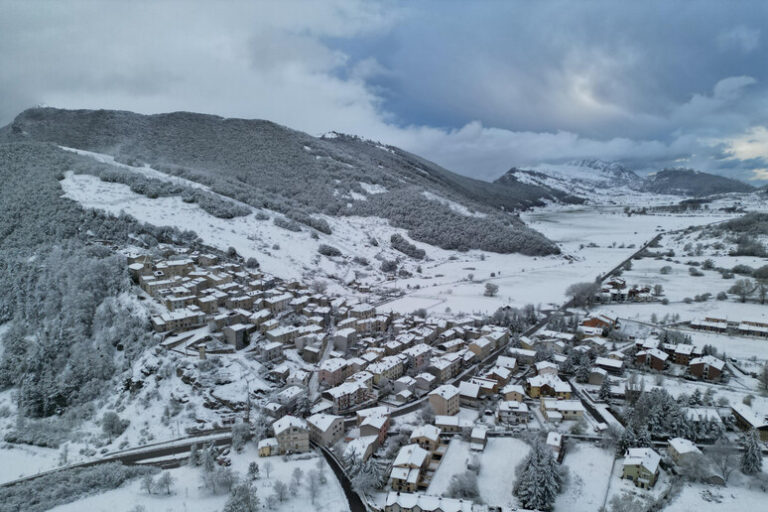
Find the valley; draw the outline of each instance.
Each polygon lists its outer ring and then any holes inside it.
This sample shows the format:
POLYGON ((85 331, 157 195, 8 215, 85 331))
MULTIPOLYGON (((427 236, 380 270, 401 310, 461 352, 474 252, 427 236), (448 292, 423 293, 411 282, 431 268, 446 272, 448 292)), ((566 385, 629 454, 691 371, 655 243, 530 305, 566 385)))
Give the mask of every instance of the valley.
MULTIPOLYGON (((535 187, 471 182, 396 149, 341 135, 315 138, 262 122, 241 122, 252 130, 251 148, 267 160, 333 161, 313 168, 317 198, 269 170, 241 162, 222 170, 227 159, 206 151, 192 152, 178 140, 209 140, 206 130, 227 130, 238 121, 184 114, 171 116, 165 147, 141 134, 159 121, 155 116, 41 110, 23 114, 0 146, 3 170, 16 187, 5 189, 1 268, 8 295, 1 304, 0 455, 16 462, 0 471, 0 501, 16 506, 39 485, 53 490, 29 510, 108 510, 118 503, 171 511, 220 509, 245 492, 269 510, 433 510, 436 502, 460 511, 510 510, 525 506, 521 491, 533 477, 543 478, 558 491, 538 498, 554 511, 616 509, 631 500, 656 509, 684 510, 727 490, 751 496, 761 483, 743 460, 764 460, 768 410, 766 202, 763 191, 750 188, 711 195, 692 192, 697 179, 709 187, 710 177, 686 176, 691 188, 658 195, 628 169, 588 160, 554 172, 537 171, 535 187), (119 130, 124 146, 97 130, 77 139, 83 117, 119 130)), ((246 152, 222 142, 236 162, 246 152)))

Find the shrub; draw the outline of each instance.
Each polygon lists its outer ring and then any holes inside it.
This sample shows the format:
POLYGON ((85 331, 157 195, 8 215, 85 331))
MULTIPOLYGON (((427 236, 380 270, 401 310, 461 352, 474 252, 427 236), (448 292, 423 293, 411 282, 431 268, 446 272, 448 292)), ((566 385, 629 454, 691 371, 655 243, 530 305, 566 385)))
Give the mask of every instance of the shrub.
POLYGON ((397 270, 398 266, 396 261, 388 260, 384 260, 381 265, 380 269, 384 272, 389 273, 394 272, 397 270))
POLYGON ((332 246, 324 244, 320 244, 318 248, 318 252, 322 255, 329 257, 334 257, 341 256, 342 252, 338 249, 332 246))
POLYGON ((298 223, 292 220, 281 217, 276 216, 273 221, 274 225, 293 232, 300 232, 301 228, 298 223))
POLYGON ((393 234, 390 239, 392 248, 406 255, 419 260, 423 259, 426 254, 424 250, 418 248, 407 240, 400 234, 393 234))

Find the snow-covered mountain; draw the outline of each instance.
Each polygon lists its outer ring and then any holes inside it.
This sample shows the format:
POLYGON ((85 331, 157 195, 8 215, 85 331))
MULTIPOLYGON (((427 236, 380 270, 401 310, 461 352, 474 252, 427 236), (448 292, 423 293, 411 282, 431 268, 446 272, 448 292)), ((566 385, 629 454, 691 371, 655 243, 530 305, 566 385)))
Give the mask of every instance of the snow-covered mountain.
POLYGON ((496 184, 505 185, 517 182, 533 185, 573 195, 595 203, 626 202, 638 197, 662 196, 672 199, 676 196, 691 197, 700 197, 726 193, 747 193, 753 191, 753 187, 740 181, 720 176, 687 169, 667 169, 643 178, 622 164, 592 159, 588 159, 557 165, 547 164, 526 169, 512 168, 504 175, 496 180, 496 184))
POLYGON ((515 181, 547 188, 586 199, 595 199, 603 197, 608 190, 625 194, 642 189, 643 179, 636 174, 630 169, 615 162, 607 162, 593 159, 570 162, 566 164, 552 165, 542 165, 527 169, 512 168, 504 175, 495 181, 499 184, 506 185, 515 181))
POLYGON ((209 187, 208 193, 194 192, 178 186, 172 190, 166 185, 136 183, 137 177, 126 175, 126 168, 104 169, 105 162, 94 172, 103 179, 131 184, 133 190, 183 197, 228 218, 238 217, 249 211, 215 199, 211 192, 256 209, 265 209, 296 224, 291 228, 328 234, 332 233, 327 219, 353 216, 385 219, 391 226, 404 230, 411 239, 448 250, 478 249, 495 252, 540 255, 559 252, 555 245, 508 212, 542 204, 538 187, 500 188, 490 183, 461 176, 397 148, 335 133, 318 138, 267 121, 237 119, 183 112, 148 116, 122 111, 37 108, 25 111, 0 132, 0 142, 51 142, 60 146, 107 155, 119 163, 152 170, 156 174, 176 176, 209 187))
POLYGON ((743 182, 725 177, 688 169, 666 169, 648 176, 644 182, 643 190, 652 193, 662 193, 686 196, 701 197, 729 193, 749 193, 755 191, 754 187, 743 182))

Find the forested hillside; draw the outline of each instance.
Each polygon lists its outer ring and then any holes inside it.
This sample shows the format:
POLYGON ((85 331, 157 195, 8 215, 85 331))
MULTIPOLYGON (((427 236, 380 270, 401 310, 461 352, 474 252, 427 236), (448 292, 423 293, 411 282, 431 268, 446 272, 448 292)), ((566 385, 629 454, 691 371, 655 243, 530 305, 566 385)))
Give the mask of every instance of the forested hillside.
POLYGON ((148 246, 156 245, 160 241, 195 241, 195 233, 142 225, 127 217, 114 217, 83 209, 75 202, 64 198, 57 179, 67 170, 77 170, 92 164, 90 160, 42 143, 0 144, 0 203, 4 212, 0 217, 0 318, 0 325, 6 324, 0 352, 0 389, 18 386, 19 428, 13 438, 44 444, 54 444, 62 425, 47 428, 45 423, 25 422, 23 418, 38 418, 66 412, 73 406, 84 404, 100 394, 108 381, 128 366, 153 340, 145 313, 133 300, 124 260, 110 248, 111 243, 126 244, 133 238, 148 246))
POLYGON ((339 135, 317 138, 266 121, 233 119, 190 113, 175 113, 149 116, 117 111, 71 111, 45 108, 26 111, 0 133, 0 140, 12 141, 29 140, 52 142, 63 146, 110 154, 124 162, 149 164, 155 169, 208 185, 213 191, 256 207, 269 208, 321 231, 329 229, 316 214, 379 216, 388 219, 393 226, 407 229, 414 239, 447 249, 481 249, 498 252, 517 252, 534 255, 558 253, 557 247, 540 234, 526 227, 517 216, 502 212, 538 204, 545 195, 541 188, 529 186, 500 189, 492 184, 460 176, 405 152, 352 137, 339 135))

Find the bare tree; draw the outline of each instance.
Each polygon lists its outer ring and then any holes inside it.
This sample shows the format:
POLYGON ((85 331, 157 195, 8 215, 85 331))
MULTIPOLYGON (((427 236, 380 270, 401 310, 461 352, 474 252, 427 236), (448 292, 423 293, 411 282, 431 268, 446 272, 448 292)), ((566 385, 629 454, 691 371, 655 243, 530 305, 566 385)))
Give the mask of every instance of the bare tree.
POLYGON ((575 306, 589 306, 594 303, 595 297, 600 290, 600 285, 596 282, 584 282, 580 283, 575 283, 569 286, 566 291, 566 296, 570 296, 575 306))
POLYGON ((310 498, 313 505, 319 493, 320 482, 320 478, 318 470, 310 470, 308 474, 307 487, 310 498))
POLYGON ((162 473, 159 478, 157 482, 157 487, 165 489, 166 495, 170 495, 172 486, 174 481, 174 477, 170 473, 166 471, 166 472, 162 473))
POLYGON ((269 479, 271 470, 273 467, 272 463, 270 461, 266 461, 263 465, 264 471, 267 479, 269 479))
POLYGON ((142 479, 141 484, 141 488, 148 494, 152 494, 155 484, 154 480, 151 474, 146 474, 142 479))
POLYGON ((488 282, 485 285, 484 295, 489 297, 493 297, 497 295, 498 294, 499 286, 494 283, 488 282))
POLYGON ((739 279, 732 285, 728 292, 732 294, 737 295, 742 303, 746 302, 746 299, 755 291, 755 287, 753 283, 750 279, 739 279))
POLYGON ((276 497, 278 501, 283 502, 287 499, 288 495, 288 488, 286 484, 280 480, 276 480, 273 485, 273 489, 276 497))
POLYGON ((730 476, 736 467, 737 463, 736 449, 734 445, 723 440, 719 440, 707 450, 707 455, 722 477, 726 485, 730 476))

